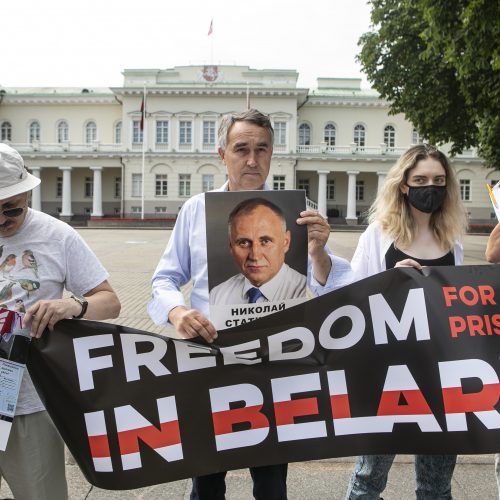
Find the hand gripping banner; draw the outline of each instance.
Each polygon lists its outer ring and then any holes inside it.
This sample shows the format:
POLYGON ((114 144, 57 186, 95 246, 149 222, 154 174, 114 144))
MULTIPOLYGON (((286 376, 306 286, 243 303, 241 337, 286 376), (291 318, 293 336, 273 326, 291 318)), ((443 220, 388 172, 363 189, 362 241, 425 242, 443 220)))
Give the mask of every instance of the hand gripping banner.
MULTIPOLYGON (((88 321, 64 320, 32 345, 27 366, 52 418, 87 479, 100 488, 129 489, 236 468, 344 456, 391 453, 419 454, 491 453, 500 451, 500 362, 500 266, 464 266, 390 270, 308 302, 220 333, 215 345, 172 339, 116 325, 88 321)), ((265 304, 247 304, 239 307, 265 307, 265 304)))

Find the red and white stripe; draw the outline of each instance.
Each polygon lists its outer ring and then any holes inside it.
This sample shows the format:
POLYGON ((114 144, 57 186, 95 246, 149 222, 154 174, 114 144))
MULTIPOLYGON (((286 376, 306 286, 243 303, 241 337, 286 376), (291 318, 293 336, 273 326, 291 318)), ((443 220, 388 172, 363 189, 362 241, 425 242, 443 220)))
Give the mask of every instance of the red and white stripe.
POLYGON ((89 442, 90 450, 95 470, 98 472, 112 472, 113 470, 104 413, 103 411, 97 411, 84 414, 89 442))
POLYGON ((118 438, 123 469, 126 470, 143 467, 139 449, 139 439, 155 451, 167 461, 175 461, 183 458, 183 454, 175 398, 171 396, 157 400, 160 429, 153 425, 130 405, 115 408, 115 415, 118 434, 118 438))
POLYGON ((500 429, 500 413, 495 409, 500 397, 500 386, 497 374, 493 367, 485 361, 477 359, 467 359, 439 363, 439 367, 442 387, 443 399, 446 416, 447 427, 449 431, 464 431, 468 429, 467 424, 466 413, 472 413, 489 429, 500 429), (482 383, 482 388, 479 392, 463 394, 462 380, 466 378, 478 378, 482 383))
POLYGON ((292 394, 317 391, 321 391, 321 384, 318 372, 317 373, 285 377, 271 380, 277 429, 278 441, 289 441, 313 438, 326 437, 327 433, 325 421, 321 420, 309 422, 295 423, 297 417, 316 415, 319 413, 317 397, 312 397, 300 399, 292 399, 292 394))
POLYGON ((351 417, 345 374, 343 370, 327 372, 332 410, 334 430, 336 435, 343 435, 377 433, 391 433, 395 423, 416 423, 420 428, 422 432, 438 432, 442 430, 406 365, 389 366, 378 410, 376 416, 360 417, 351 417), (408 404, 404 405, 398 404, 402 394, 408 404))
POLYGON ((218 451, 253 446, 263 441, 269 433, 269 422, 267 418, 261 411, 263 404, 263 396, 258 387, 250 384, 239 384, 209 390, 212 410, 212 416, 215 435, 216 447, 218 451), (235 424, 245 424, 251 428, 245 430, 233 431, 235 424), (243 402, 245 406, 239 408, 231 409, 230 403, 243 402))

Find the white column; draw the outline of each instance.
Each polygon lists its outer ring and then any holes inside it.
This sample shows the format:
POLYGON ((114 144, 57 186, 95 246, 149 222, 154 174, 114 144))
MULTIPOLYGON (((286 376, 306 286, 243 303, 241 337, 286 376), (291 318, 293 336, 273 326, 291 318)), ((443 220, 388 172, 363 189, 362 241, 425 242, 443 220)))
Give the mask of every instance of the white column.
POLYGON ((329 171, 321 171, 321 170, 317 172, 319 176, 318 189, 318 212, 324 217, 326 217, 327 207, 326 191, 327 177, 329 171))
POLYGON ((348 182, 347 211, 346 220, 347 224, 352 225, 357 225, 356 206, 356 177, 359 173, 359 171, 347 171, 348 177, 348 182))
MULTIPOLYGON (((32 191, 31 204, 32 208, 38 211, 41 211, 41 188, 40 183, 39 185, 35 187, 32 191)), ((41 176, 41 167, 30 167, 31 172, 35 177, 40 178, 41 176)))
POLYGON ((60 215, 63 217, 71 217, 73 214, 71 208, 72 204, 71 197, 71 173, 72 167, 58 167, 63 173, 62 198, 62 211, 60 215))
POLYGON ((93 172, 93 206, 91 216, 94 217, 103 217, 102 202, 102 171, 103 167, 89 167, 93 172))
POLYGON ((387 172, 383 171, 385 172, 377 172, 378 177, 378 181, 377 192, 378 194, 380 192, 385 180, 387 172))

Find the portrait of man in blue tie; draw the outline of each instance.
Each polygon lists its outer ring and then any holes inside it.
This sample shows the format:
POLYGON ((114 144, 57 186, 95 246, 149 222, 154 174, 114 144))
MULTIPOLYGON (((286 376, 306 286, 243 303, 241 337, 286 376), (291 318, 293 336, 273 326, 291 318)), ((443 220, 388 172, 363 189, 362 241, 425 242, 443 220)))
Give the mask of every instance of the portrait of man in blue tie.
POLYGON ((287 226, 286 218, 282 210, 270 200, 258 197, 247 199, 239 203, 230 213, 228 221, 228 239, 230 253, 240 273, 219 284, 210 291, 209 299, 211 305, 271 302, 306 297, 307 277, 285 263, 285 257, 291 245, 291 233, 287 226))

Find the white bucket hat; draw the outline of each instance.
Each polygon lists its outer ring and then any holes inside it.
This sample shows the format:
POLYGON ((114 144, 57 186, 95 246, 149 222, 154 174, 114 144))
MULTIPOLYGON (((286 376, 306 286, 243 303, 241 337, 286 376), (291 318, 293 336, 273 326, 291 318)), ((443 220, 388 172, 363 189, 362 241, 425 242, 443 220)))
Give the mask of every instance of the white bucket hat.
POLYGON ((24 161, 20 155, 16 150, 4 143, 0 143, 0 201, 31 190, 40 184, 40 179, 34 176, 27 171, 24 165, 24 161))

